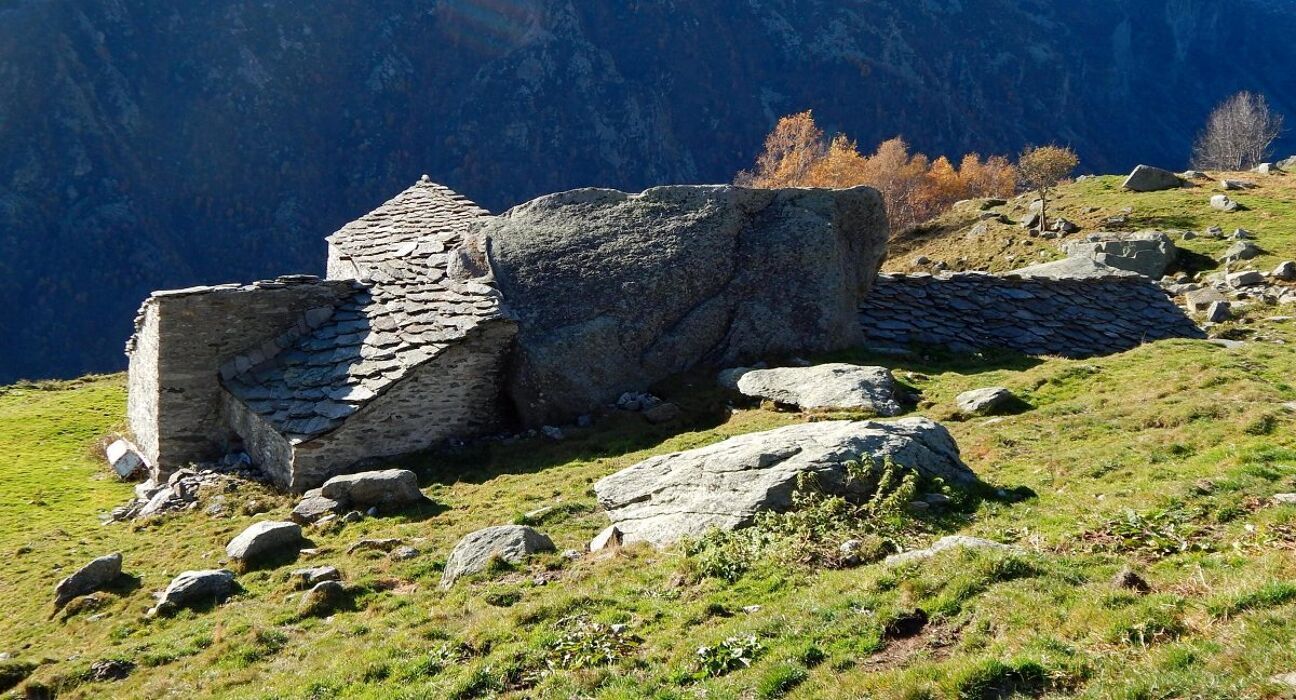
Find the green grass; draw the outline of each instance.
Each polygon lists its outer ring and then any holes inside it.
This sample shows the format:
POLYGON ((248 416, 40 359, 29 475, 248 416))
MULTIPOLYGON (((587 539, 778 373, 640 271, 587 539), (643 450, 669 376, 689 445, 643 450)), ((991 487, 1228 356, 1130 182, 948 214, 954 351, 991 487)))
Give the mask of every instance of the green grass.
MULTIPOLYGON (((457 538, 481 526, 531 522, 552 536, 559 549, 579 549, 608 522, 595 505, 592 482, 649 456, 807 419, 760 408, 731 409, 707 377, 680 378, 659 391, 686 408, 686 426, 650 426, 630 414, 609 417, 559 443, 537 440, 397 461, 417 471, 434 506, 337 528, 308 530, 319 555, 239 576, 242 592, 218 607, 147 620, 152 594, 182 570, 221 566, 226 541, 257 518, 286 518, 292 499, 249 484, 227 495, 233 517, 212 519, 199 510, 147 523, 101 525, 98 517, 130 498, 132 486, 115 481, 96 447, 123 424, 124 388, 121 376, 0 388, 0 607, 5 613, 0 629, 0 684, 17 684, 15 693, 53 690, 62 698, 228 697, 233 698, 987 698, 1010 697, 1158 698, 1256 698, 1281 696, 1269 677, 1296 670, 1296 506, 1272 504, 1272 494, 1296 490, 1296 414, 1281 406, 1296 399, 1296 334, 1291 323, 1264 321, 1275 309, 1258 305, 1218 332, 1254 341, 1230 350, 1202 341, 1163 341, 1107 358, 1072 360, 1005 355, 953 356, 934 350, 896 359, 849 351, 827 359, 888 365, 922 397, 915 412, 946 422, 971 467, 1004 495, 963 499, 953 513, 900 524, 874 536, 878 554, 891 534, 912 546, 953 531, 1017 545, 1013 553, 948 552, 922 565, 832 568, 789 552, 740 551, 740 566, 716 565, 714 548, 632 548, 571 561, 555 554, 469 579, 447 592, 437 587, 447 554, 457 538), (109 551, 122 551, 132 581, 67 615, 51 616, 52 586, 75 567, 109 551), (289 570, 303 564, 337 565, 355 588, 354 608, 323 617, 303 615, 289 570), (958 421, 951 404, 961 390, 1007 385, 1030 407, 1016 416, 958 421), (401 537, 422 554, 396 563, 377 551, 346 554, 348 544, 367 537, 401 537), (917 607, 928 613, 928 625, 914 638, 889 639, 887 624, 917 607), (91 682, 89 666, 102 658, 136 663, 126 681, 91 682), (1111 576, 1129 565, 1153 588, 1146 595, 1113 586, 1111 576), (251 499, 271 508, 262 517, 242 514, 251 499), (741 649, 745 661, 725 662, 718 649, 741 649)), ((1258 266, 1296 255, 1292 178, 1264 179, 1264 189, 1237 197, 1253 209, 1227 216, 1205 209, 1206 189, 1134 195, 1118 191, 1118 178, 1097 178, 1065 187, 1058 208, 1066 215, 1100 217, 1133 206, 1133 227, 1250 227, 1271 255, 1258 266)), ((832 547, 840 536, 831 523, 792 522, 832 547)), ((1214 256, 1227 242, 1188 241, 1194 252, 1214 256)))
MULTIPOLYGON (((970 466, 995 486, 1034 492, 1024 500, 992 498, 929 528, 930 536, 955 531, 1016 543, 1022 554, 947 553, 936 564, 823 570, 787 565, 754 567, 734 580, 707 576, 679 549, 631 548, 570 563, 555 555, 442 592, 436 587, 445 556, 459 535, 552 505, 537 521, 561 548, 579 548, 607 522, 594 508, 591 482, 647 456, 801 420, 793 414, 746 408, 726 416, 719 393, 682 381, 667 389, 697 420, 690 431, 647 426, 630 416, 614 417, 559 443, 536 441, 413 460, 438 508, 309 534, 323 553, 308 561, 337 565, 359 589, 356 609, 325 618, 300 617, 286 566, 239 576, 244 592, 218 608, 147 621, 150 596, 180 570, 220 565, 224 543, 255 517, 213 519, 197 511, 148 524, 100 526, 97 516, 130 497, 130 487, 113 480, 92 448, 122 422, 123 390, 120 376, 5 390, 0 396, 0 445, 11 458, 0 465, 0 544, 9 555, 0 586, 7 623, 0 631, 0 649, 37 666, 27 682, 60 689, 60 697, 150 697, 170 693, 242 698, 387 697, 902 697, 1000 697, 1002 693, 1139 697, 1136 686, 1158 696, 1260 697, 1270 675, 1296 668, 1295 633, 1296 507, 1268 505, 1269 495, 1296 488, 1296 445, 1292 414, 1275 408, 1296 394, 1277 380, 1296 372, 1296 351, 1259 342, 1231 351, 1200 341, 1166 341, 1111 357, 1081 361, 1012 357, 887 359, 850 353, 836 359, 887 363, 923 395, 919 411, 948 421, 970 466), (50 619, 52 584, 82 561, 111 550, 122 551, 139 587, 109 594, 100 608, 50 619), (1023 414, 996 419, 949 422, 952 399, 961 390, 991 384, 1008 385, 1032 406, 1023 414), (751 664, 705 674, 695 650, 753 634, 760 644, 751 664), (556 649, 602 649, 600 633, 622 623, 633 637, 610 661, 563 668, 556 649), (354 539, 407 537, 424 555, 396 563, 377 553, 343 553, 354 539), (893 616, 919 606, 932 617, 925 633, 904 643, 887 641, 881 631, 893 616), (84 680, 91 661, 124 658, 139 665, 129 679, 109 684, 84 680), (1147 597, 1115 589, 1108 579, 1125 564, 1138 568, 1155 588, 1147 597), (1151 545, 1169 521, 1194 545, 1182 550, 1151 545), (1270 430, 1248 431, 1260 416, 1269 416, 1270 430), (573 633, 573 619, 587 620, 587 632, 573 633)), ((286 516, 291 500, 248 486, 234 498, 268 501, 272 518, 286 516)))

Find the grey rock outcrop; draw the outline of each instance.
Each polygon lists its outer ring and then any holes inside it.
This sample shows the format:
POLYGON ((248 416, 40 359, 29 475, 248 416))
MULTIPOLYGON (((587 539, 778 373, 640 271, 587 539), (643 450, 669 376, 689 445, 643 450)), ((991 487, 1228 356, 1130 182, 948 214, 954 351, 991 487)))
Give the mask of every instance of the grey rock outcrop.
POLYGON ((596 496, 627 544, 642 541, 663 545, 684 537, 701 535, 713 528, 734 529, 751 523, 757 512, 789 509, 799 474, 812 475, 826 492, 848 494, 851 489, 866 494, 874 485, 848 480, 847 461, 879 462, 887 458, 926 477, 940 477, 952 485, 965 486, 978 482, 975 474, 961 461, 956 443, 945 428, 925 418, 915 417, 891 422, 861 421, 829 421, 803 424, 734 437, 714 445, 650 458, 594 483, 596 496))
POLYGON ((1148 192, 1172 189, 1182 186, 1183 182, 1179 176, 1167 170, 1147 165, 1138 165, 1130 174, 1123 183, 1123 188, 1136 192, 1148 192))
POLYGON ((929 559, 944 551, 954 549, 974 549, 1000 551, 1015 551, 1013 547, 1000 543, 980 538, 960 535, 953 535, 941 538, 927 548, 905 552, 889 556, 884 560, 885 564, 892 565, 929 559))
POLYGON ((546 535, 528 526, 506 525, 490 527, 470 533, 461 539, 452 550, 446 564, 441 582, 442 588, 449 588, 459 578, 484 571, 492 559, 497 558, 510 563, 520 563, 532 554, 556 550, 551 539, 546 535))
POLYGON ((409 470, 397 469, 390 469, 350 474, 334 477, 325 482, 320 491, 320 496, 354 507, 398 507, 411 505, 424 501, 425 497, 419 489, 416 475, 409 470))
POLYGON ((897 384, 891 372, 883 367, 832 363, 808 367, 790 367, 770 369, 752 369, 740 368, 721 372, 719 379, 721 384, 746 396, 767 400, 805 410, 828 409, 847 409, 868 410, 880 416, 895 416, 904 411, 897 399, 897 384))
POLYGON ((325 581, 341 581, 342 577, 341 572, 334 566, 319 566, 293 570, 289 576, 299 588, 308 588, 325 581))
POLYGON ((1083 241, 1069 242, 1062 247, 1067 256, 1087 258, 1108 266, 1131 271, 1153 279, 1161 278, 1176 258, 1177 249, 1169 236, 1161 232, 1143 232, 1130 234, 1096 234, 1083 241))
POLYGON ((511 395, 522 418, 530 424, 559 424, 615 400, 624 391, 640 391, 670 375, 699 366, 720 367, 767 356, 825 351, 857 345, 862 336, 854 311, 873 281, 885 252, 888 224, 880 195, 871 188, 758 190, 727 186, 668 186, 634 194, 598 189, 577 190, 539 198, 485 222, 458 253, 490 272, 520 330, 509 384, 511 395))
POLYGON ((960 412, 969 415, 977 416, 990 415, 1007 408, 1017 400, 1014 394, 1006 388, 1000 387, 988 387, 960 393, 955 399, 955 403, 960 412))
POLYGON ((304 494, 302 499, 295 505, 290 517, 293 521, 303 525, 313 523, 330 514, 340 514, 345 510, 346 504, 337 500, 324 497, 321 489, 312 489, 304 494))
POLYGON ((1228 191, 1240 191, 1257 187, 1256 183, 1248 180, 1223 179, 1219 182, 1221 189, 1228 191))
POLYGON ((1279 263, 1271 273, 1271 277, 1276 280, 1285 281, 1292 281, 1296 280, 1296 261, 1287 260, 1279 263))
POLYGON ((296 552, 304 545, 301 527, 297 523, 278 521, 263 521, 252 524, 227 544, 226 553, 229 558, 244 563, 252 562, 289 551, 296 552))
POLYGON ((75 572, 58 583, 55 590, 54 609, 59 610, 75 598, 101 590, 121 576, 123 559, 121 553, 114 553, 94 559, 75 572))
POLYGON ((220 602, 229 597, 235 591, 235 577, 232 571, 223 570, 201 570, 184 572, 174 578, 165 590, 158 595, 157 605, 149 611, 148 616, 154 616, 168 614, 178 609, 220 602))
POLYGON ((1261 255, 1261 251, 1258 246, 1249 241, 1243 240, 1239 240, 1233 244, 1226 250, 1221 259, 1226 262, 1251 259, 1261 255))

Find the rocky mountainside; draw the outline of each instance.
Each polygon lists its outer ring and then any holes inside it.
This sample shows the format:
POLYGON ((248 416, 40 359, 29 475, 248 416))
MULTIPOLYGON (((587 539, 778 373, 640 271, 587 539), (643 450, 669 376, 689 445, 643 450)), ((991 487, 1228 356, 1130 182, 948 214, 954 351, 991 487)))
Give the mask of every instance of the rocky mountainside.
POLYGON ((323 269, 323 235, 402 189, 425 172, 495 210, 544 192, 595 184, 633 190, 663 182, 726 181, 755 155, 765 132, 781 114, 812 107, 825 128, 845 130, 866 144, 900 133, 926 153, 1013 152, 1028 143, 1057 140, 1078 148, 1086 169, 1115 172, 1141 160, 1178 166, 1211 105, 1239 88, 1260 91, 1296 120, 1296 10, 1285 3, 1240 0, 1227 6, 1208 0, 856 0, 749 0, 743 3, 688 3, 671 0, 576 3, 569 0, 387 0, 321 6, 296 0, 236 0, 178 5, 130 0, 0 0, 0 329, 0 381, 119 368, 134 309, 147 290, 323 269))

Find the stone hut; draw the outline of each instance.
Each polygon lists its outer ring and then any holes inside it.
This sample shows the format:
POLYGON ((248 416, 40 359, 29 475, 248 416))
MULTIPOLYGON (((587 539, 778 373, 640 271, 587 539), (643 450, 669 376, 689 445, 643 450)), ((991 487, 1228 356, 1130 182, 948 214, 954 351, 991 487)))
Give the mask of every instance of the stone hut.
POLYGON ((144 302, 128 352, 130 359, 128 418, 138 446, 159 477, 182 464, 216 459, 240 444, 253 461, 281 485, 300 492, 370 460, 423 450, 451 437, 476 435, 495 429, 501 421, 501 369, 516 328, 502 313, 498 292, 486 282, 450 280, 446 274, 447 252, 459 243, 469 223, 487 212, 450 190, 425 179, 328 238, 328 280, 298 275, 243 286, 227 285, 155 293, 144 302))

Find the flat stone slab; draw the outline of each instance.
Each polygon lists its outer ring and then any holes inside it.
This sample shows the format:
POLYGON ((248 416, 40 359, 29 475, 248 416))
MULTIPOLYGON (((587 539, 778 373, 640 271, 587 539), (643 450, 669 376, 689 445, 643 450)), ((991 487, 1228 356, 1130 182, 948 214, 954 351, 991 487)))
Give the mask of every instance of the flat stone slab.
POLYGON ((490 527, 470 533, 461 539, 452 550, 443 573, 441 584, 442 588, 449 588, 459 578, 484 571, 492 559, 497 558, 510 563, 520 563, 534 553, 555 550, 555 546, 548 536, 528 526, 506 525, 490 527))
POLYGON ((976 549, 1006 551, 1016 551, 1014 547, 982 538, 958 535, 954 535, 941 538, 927 548, 905 552, 889 556, 883 562, 888 565, 892 565, 929 559, 946 550, 959 549, 976 549))
POLYGON ((869 421, 827 421, 803 424, 739 436, 706 447, 653 457, 598 481, 594 487, 599 502, 627 544, 641 541, 663 546, 684 537, 699 536, 712 529, 734 529, 750 524, 758 512, 790 509, 799 474, 812 474, 825 492, 867 494, 875 485, 849 482, 846 462, 865 460, 878 463, 887 458, 926 477, 939 477, 955 487, 975 484, 978 478, 960 459, 956 442, 944 427, 926 418, 912 417, 891 422, 869 421))
POLYGON ((808 367, 791 367, 771 369, 754 369, 738 368, 722 372, 719 377, 720 384, 747 396, 767 400, 805 410, 841 409, 870 411, 880 416, 896 416, 904 411, 896 399, 897 383, 889 370, 883 367, 833 363, 808 367))
POLYGON ((98 591, 110 584, 122 574, 122 555, 117 552, 92 560, 76 572, 60 581, 56 586, 54 608, 60 609, 73 599, 98 591))

